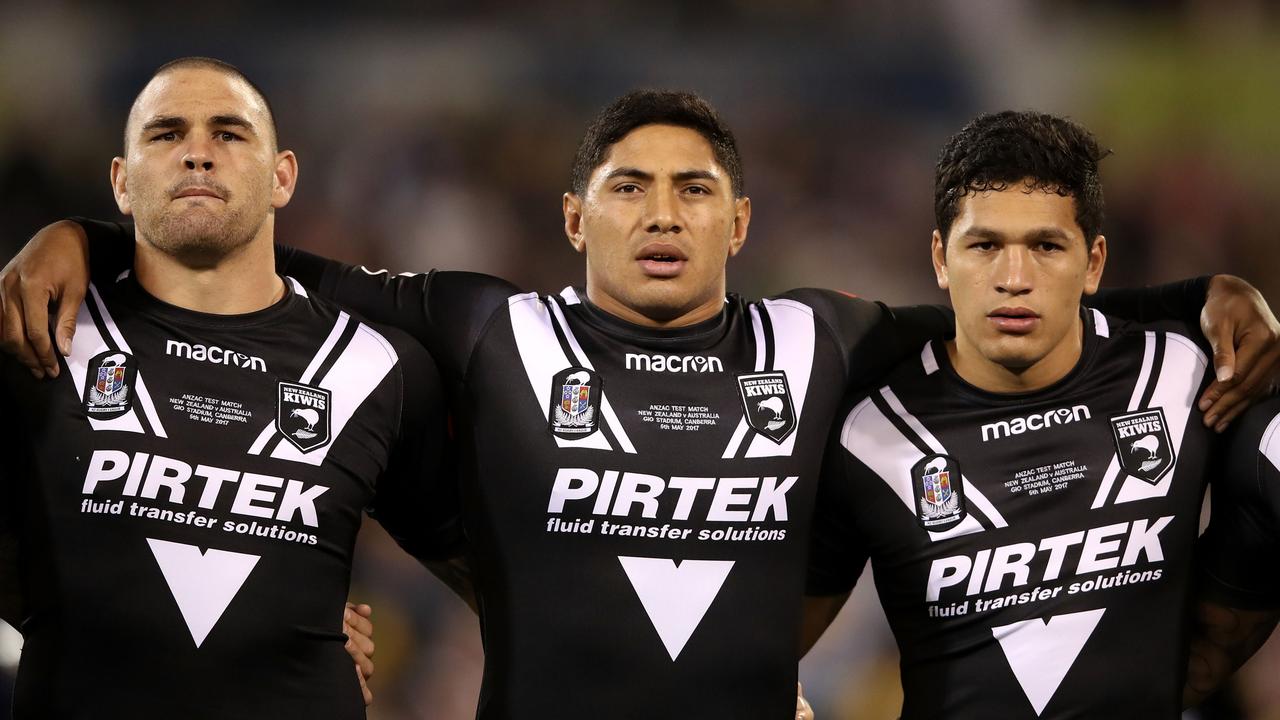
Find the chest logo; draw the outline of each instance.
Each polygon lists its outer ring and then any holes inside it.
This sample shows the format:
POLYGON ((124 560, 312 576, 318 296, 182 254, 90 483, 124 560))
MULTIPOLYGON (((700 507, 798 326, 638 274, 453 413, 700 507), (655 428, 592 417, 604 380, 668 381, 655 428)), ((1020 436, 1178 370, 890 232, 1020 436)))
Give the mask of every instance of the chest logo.
POLYGON ((566 439, 579 439, 595 432, 598 428, 599 405, 602 394, 602 379, 594 371, 581 367, 570 367, 559 372, 553 378, 550 402, 549 425, 553 435, 566 439))
POLYGON ((737 376, 746 419, 753 429, 779 445, 796 428, 796 419, 785 372, 773 371, 737 376))
POLYGON ((1110 422, 1117 449, 1117 456, 1124 471, 1130 475, 1156 485, 1172 467, 1176 459, 1162 408, 1155 408, 1111 417, 1110 422))
POLYGON ((98 420, 111 420, 127 414, 131 407, 131 390, 136 378, 136 361, 132 355, 118 351, 108 350, 92 358, 89 363, 83 401, 86 412, 90 418, 98 420))
POLYGON ((919 523, 926 531, 939 532, 948 530, 960 523, 966 513, 963 492, 962 475, 957 461, 948 455, 932 454, 926 456, 913 466, 911 473, 919 523))
POLYGON ((276 426, 278 431, 301 452, 305 453, 326 445, 331 439, 330 423, 331 393, 327 389, 283 381, 278 383, 277 411, 276 426))

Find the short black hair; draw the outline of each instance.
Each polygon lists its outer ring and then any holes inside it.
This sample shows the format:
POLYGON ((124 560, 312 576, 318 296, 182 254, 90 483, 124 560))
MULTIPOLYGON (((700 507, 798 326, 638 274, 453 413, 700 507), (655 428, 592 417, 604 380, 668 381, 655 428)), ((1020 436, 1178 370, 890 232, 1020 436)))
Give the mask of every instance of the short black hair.
POLYGON ((745 193, 742 163, 733 134, 716 110, 705 100, 692 92, 652 89, 643 89, 630 92, 615 100, 601 111, 590 124, 576 151, 571 172, 571 189, 575 194, 584 195, 592 172, 604 161, 611 146, 640 126, 659 124, 689 128, 701 134, 710 144, 717 162, 728 173, 734 195, 741 198, 745 193))
POLYGON ((1010 110, 978 116, 946 142, 936 163, 934 204, 937 227, 944 241, 959 210, 959 201, 968 194, 991 190, 1000 191, 1025 180, 1029 181, 1028 191, 1039 190, 1073 198, 1076 205, 1076 220, 1090 246, 1101 231, 1104 212, 1104 201, 1097 163, 1112 152, 1108 149, 1102 149, 1090 131, 1067 119, 1040 112, 1010 110))
MULTIPOLYGON (((208 69, 224 73, 240 80, 249 86, 262 102, 267 111, 270 139, 274 149, 279 147, 275 113, 264 91, 239 68, 227 62, 214 58, 198 56, 189 56, 172 60, 158 67, 151 75, 144 87, 157 77, 171 71, 185 69, 208 69)), ((128 132, 126 126, 125 147, 128 147, 128 132)), ((141 89, 135 97, 134 104, 141 95, 141 89)))

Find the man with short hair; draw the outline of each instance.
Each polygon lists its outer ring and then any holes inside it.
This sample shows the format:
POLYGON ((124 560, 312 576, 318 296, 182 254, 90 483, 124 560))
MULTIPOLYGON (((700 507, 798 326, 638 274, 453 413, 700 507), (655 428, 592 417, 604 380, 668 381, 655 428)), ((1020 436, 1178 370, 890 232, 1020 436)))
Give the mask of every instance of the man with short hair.
POLYGON ((160 67, 135 100, 127 122, 124 155, 112 160, 111 179, 117 203, 136 223, 137 242, 130 273, 93 285, 76 313, 77 337, 54 382, 38 382, 8 357, 0 365, 1 424, 12 451, 0 471, 0 547, 18 543, 16 556, 3 557, 0 613, 22 629, 24 645, 15 695, 15 717, 188 718, 364 718, 364 703, 341 630, 355 539, 365 507, 424 558, 447 557, 459 544, 447 485, 437 475, 444 432, 442 393, 436 368, 424 349, 398 331, 379 331, 276 274, 272 248, 275 211, 289 203, 298 169, 293 152, 277 149, 274 121, 263 94, 234 67, 208 58, 185 58, 160 67))
MULTIPOLYGON (((1205 428, 1195 399, 1211 378, 1207 345, 1187 323, 1132 323, 1080 306, 1080 297, 1098 291, 1107 254, 1098 163, 1106 155, 1085 128, 1042 113, 1012 111, 980 116, 949 140, 937 161, 932 259, 939 286, 949 291, 955 315, 955 340, 935 340, 846 405, 843 424, 834 431, 815 521, 809 604, 833 617, 870 558, 878 592, 902 655, 903 718, 1177 718, 1181 711, 1193 586, 1192 559, 1208 468, 1215 466, 1212 434, 1205 428)), ((806 632, 811 643, 822 623, 806 632)))
MULTIPOLYGON (((572 189, 563 199, 565 231, 574 249, 586 255, 586 287, 546 296, 523 292, 496 278, 452 271, 397 277, 339 265, 294 251, 280 253, 283 271, 372 318, 396 323, 424 342, 439 362, 452 398, 463 470, 463 508, 485 636, 486 664, 481 717, 618 716, 781 717, 794 708, 796 629, 807 544, 821 451, 842 390, 865 382, 952 323, 934 308, 894 309, 828 291, 800 290, 754 303, 725 293, 725 264, 744 244, 751 214, 731 133, 709 104, 687 93, 641 91, 619 98, 593 121, 579 151, 572 189)), ((97 243, 118 241, 119 227, 87 223, 97 243)), ((12 273, 32 272, 39 244, 12 273)), ((74 293, 75 280, 50 285, 74 293)))

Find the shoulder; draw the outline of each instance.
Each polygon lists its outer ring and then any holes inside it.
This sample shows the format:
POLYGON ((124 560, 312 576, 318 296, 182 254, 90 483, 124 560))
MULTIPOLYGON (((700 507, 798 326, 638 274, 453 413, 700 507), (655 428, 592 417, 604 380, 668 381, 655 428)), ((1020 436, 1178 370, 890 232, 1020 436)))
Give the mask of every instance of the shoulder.
POLYGON ((1256 469, 1260 463, 1267 462, 1280 471, 1280 396, 1273 396, 1254 405, 1243 414, 1230 431, 1226 453, 1226 458, 1229 469, 1228 476, 1233 476, 1251 467, 1256 469))
POLYGON ((1095 334, 1106 339, 1126 339, 1138 341, 1160 337, 1167 339, 1184 346, 1198 348, 1203 351, 1208 351, 1208 345, 1198 327, 1179 320, 1166 320, 1151 322, 1137 322, 1105 314, 1096 309, 1086 308, 1089 318, 1089 324, 1095 334))
POLYGON ((508 281, 494 276, 480 273, 460 271, 437 271, 427 273, 426 279, 428 290, 433 296, 453 298, 488 307, 496 307, 511 297, 522 293, 521 289, 508 281))
POLYGON ((798 306, 806 308, 808 312, 830 322, 846 317, 852 312, 880 313, 883 307, 878 303, 861 298, 849 293, 827 289, 815 288, 798 288, 789 290, 779 295, 762 300, 763 303, 774 303, 798 306))
POLYGON ((945 374, 940 372, 935 352, 945 352, 945 348, 938 348, 936 342, 923 343, 918 353, 914 353, 890 369, 886 375, 873 384, 864 387, 848 395, 838 416, 843 422, 842 433, 847 432, 867 411, 881 412, 885 410, 896 415, 899 406, 905 403, 912 404, 916 398, 925 397, 932 403, 943 398, 945 391, 945 374))

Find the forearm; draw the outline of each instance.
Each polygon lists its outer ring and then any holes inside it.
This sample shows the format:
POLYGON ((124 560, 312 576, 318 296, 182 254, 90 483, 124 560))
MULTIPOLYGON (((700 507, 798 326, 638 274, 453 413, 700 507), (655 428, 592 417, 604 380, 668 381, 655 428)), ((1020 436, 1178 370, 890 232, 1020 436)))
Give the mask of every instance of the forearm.
POLYGON ((1085 298, 1085 304, 1107 314, 1137 322, 1179 321, 1194 325, 1198 324, 1213 276, 1207 275, 1165 284, 1141 288, 1119 288, 1099 290, 1096 294, 1085 298))
POLYGON ((479 614, 478 601, 475 592, 472 572, 468 561, 464 557, 460 557, 445 561, 428 561, 424 563, 428 570, 443 582, 471 608, 474 613, 479 614))
POLYGON ((812 648, 821 636, 834 620, 849 597, 850 593, 845 593, 841 595, 827 596, 814 596, 806 595, 803 602, 800 643, 798 658, 803 658, 812 648))
POLYGON ((1280 619, 1280 611, 1269 610, 1259 611, 1231 608, 1203 600, 1197 609, 1189 655, 1186 684, 1184 688, 1184 707, 1194 707, 1216 692, 1228 678, 1256 652, 1268 638, 1280 619))

